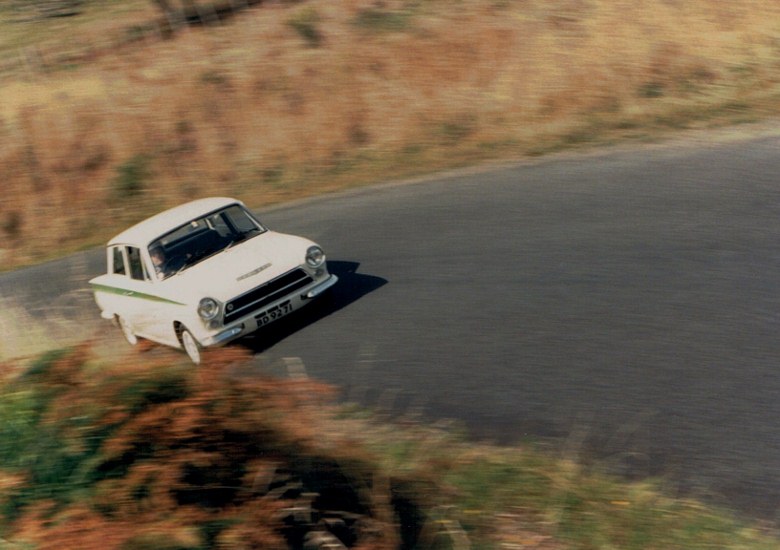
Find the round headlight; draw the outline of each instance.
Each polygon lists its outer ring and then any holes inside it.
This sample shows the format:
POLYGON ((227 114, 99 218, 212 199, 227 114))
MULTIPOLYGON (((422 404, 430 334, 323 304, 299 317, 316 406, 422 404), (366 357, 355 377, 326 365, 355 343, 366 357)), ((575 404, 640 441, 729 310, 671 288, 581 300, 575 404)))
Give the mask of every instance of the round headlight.
POLYGON ((199 303, 198 308, 198 313, 201 318, 205 320, 212 320, 218 316, 219 312, 219 305, 217 301, 211 298, 206 298, 202 299, 199 303))
POLYGON ((313 268, 317 268, 323 265, 326 259, 325 254, 322 249, 318 246, 312 246, 307 249, 305 260, 308 266, 313 268))

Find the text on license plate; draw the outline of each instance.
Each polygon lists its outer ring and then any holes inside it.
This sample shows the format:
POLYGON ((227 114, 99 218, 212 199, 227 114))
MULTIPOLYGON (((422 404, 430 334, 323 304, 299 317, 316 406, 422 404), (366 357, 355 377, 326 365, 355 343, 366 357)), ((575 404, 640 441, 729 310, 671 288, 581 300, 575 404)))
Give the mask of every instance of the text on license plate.
POLYGON ((289 299, 260 314, 255 317, 259 328, 292 312, 293 308, 289 299))

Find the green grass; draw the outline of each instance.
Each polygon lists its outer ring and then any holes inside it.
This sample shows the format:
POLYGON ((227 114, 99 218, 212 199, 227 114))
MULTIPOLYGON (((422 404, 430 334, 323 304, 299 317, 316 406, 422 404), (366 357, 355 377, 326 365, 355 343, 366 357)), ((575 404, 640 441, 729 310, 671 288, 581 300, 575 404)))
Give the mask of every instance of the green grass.
MULTIPOLYGON (((124 507, 149 498, 153 486, 136 485, 127 502, 105 496, 115 482, 121 484, 139 464, 147 464, 150 473, 166 471, 165 458, 197 442, 197 430, 177 443, 164 438, 153 445, 154 437, 122 428, 142 418, 160 418, 156 411, 176 410, 177 403, 191 412, 195 388, 207 389, 199 399, 218 423, 221 414, 230 414, 232 429, 246 435, 228 437, 222 459, 208 458, 206 463, 230 464, 247 442, 263 458, 267 452, 289 463, 307 486, 320 493, 347 488, 363 502, 391 502, 404 523, 399 536, 404 540, 430 544, 434 539, 467 537, 472 548, 497 549, 532 541, 550 543, 544 548, 618 548, 622 550, 719 548, 753 550, 777 548, 780 542, 776 534, 738 518, 731 513, 691 499, 675 499, 663 493, 663 479, 630 483, 553 455, 528 443, 510 448, 474 444, 451 428, 414 423, 400 426, 382 422, 365 410, 331 405, 300 411, 294 392, 288 398, 278 393, 288 391, 272 382, 275 404, 239 396, 233 383, 197 381, 202 376, 218 376, 215 371, 198 373, 172 352, 134 357, 137 362, 152 361, 154 365, 139 369, 130 363, 115 365, 94 359, 84 346, 42 354, 0 388, 0 531, 8 538, 16 523, 34 503, 53 502, 49 514, 62 514, 56 524, 68 521, 67 506, 88 506, 107 520, 129 513, 124 507), (283 418, 308 419, 318 436, 313 447, 297 437, 273 433, 284 428, 283 418), (236 412, 243 418, 268 423, 263 429, 235 424, 236 412), (128 414, 109 422, 105 416, 108 402, 128 414), (118 433, 122 442, 119 454, 105 447, 118 433), (244 439, 251 434, 266 434, 254 442, 244 439)), ((213 548, 220 533, 241 522, 231 516, 208 516, 196 527, 203 544, 192 548, 213 548)), ((202 456, 216 457, 221 445, 202 456)), ((140 532, 138 541, 154 539, 140 532)), ((218 481, 231 474, 222 470, 218 481)))
POLYGON ((663 496, 657 485, 651 482, 628 484, 598 473, 589 473, 574 465, 547 459, 528 451, 516 454, 496 451, 454 470, 444 479, 460 493, 460 504, 463 508, 464 528, 479 539, 493 528, 492 519, 507 511, 522 511, 522 520, 526 527, 532 525, 571 548, 619 548, 625 550, 653 548, 770 548, 779 543, 745 526, 724 512, 709 508, 697 502, 676 500, 663 496))
POLYGON ((448 517, 456 517, 476 548, 501 548, 500 543, 515 544, 519 541, 542 540, 556 541, 553 548, 618 548, 622 550, 719 548, 724 549, 767 549, 779 547, 780 541, 771 534, 736 518, 732 513, 691 499, 676 499, 664 494, 662 479, 628 482, 537 449, 533 443, 518 447, 475 446, 462 436, 424 426, 404 430, 376 426, 364 439, 367 446, 382 461, 384 468, 407 480, 407 484, 420 490, 430 486, 445 487, 449 499, 416 495, 420 502, 426 502, 429 516, 441 505, 451 506, 448 517))

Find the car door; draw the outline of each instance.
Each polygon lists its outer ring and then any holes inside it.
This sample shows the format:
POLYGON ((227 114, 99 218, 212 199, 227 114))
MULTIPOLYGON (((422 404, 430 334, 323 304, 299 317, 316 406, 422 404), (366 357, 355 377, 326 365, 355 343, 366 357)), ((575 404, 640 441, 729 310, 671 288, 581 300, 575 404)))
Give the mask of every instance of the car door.
POLYGON ((128 278, 126 298, 132 303, 127 305, 133 316, 132 321, 134 329, 137 335, 160 342, 168 343, 173 333, 172 325, 167 310, 170 305, 169 301, 158 294, 161 286, 150 274, 140 248, 128 246, 124 248, 127 261, 127 274, 128 278))
POLYGON ((110 253, 113 275, 111 279, 113 290, 116 314, 125 319, 129 324, 132 330, 136 335, 149 338, 155 333, 154 326, 155 319, 153 308, 149 308, 151 285, 151 278, 141 256, 141 252, 139 248, 127 245, 115 245, 110 253))
POLYGON ((117 316, 128 322, 131 326, 135 326, 137 314, 137 304, 132 297, 139 289, 135 289, 130 274, 129 263, 125 245, 111 245, 107 251, 107 274, 94 280, 96 295, 101 308, 112 316, 117 316))
POLYGON ((138 335, 148 339, 169 345, 177 346, 177 338, 173 323, 184 304, 171 299, 168 295, 172 289, 169 281, 163 281, 154 274, 152 261, 143 257, 142 249, 127 246, 125 252, 128 262, 128 275, 131 281, 127 288, 133 293, 128 296, 136 302, 133 306, 134 321, 138 335))
POLYGON ((106 251, 107 263, 106 273, 95 278, 90 281, 93 289, 95 299, 101 310, 101 314, 104 318, 109 319, 119 316, 126 317, 126 301, 123 295, 125 291, 126 266, 123 246, 109 246, 106 251))

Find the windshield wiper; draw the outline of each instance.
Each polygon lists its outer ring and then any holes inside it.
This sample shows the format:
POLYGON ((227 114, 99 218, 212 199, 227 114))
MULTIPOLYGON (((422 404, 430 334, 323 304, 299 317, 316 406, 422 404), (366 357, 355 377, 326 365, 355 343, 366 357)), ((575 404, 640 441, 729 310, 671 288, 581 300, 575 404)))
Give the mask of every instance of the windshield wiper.
POLYGON ((195 254, 186 260, 182 266, 171 275, 177 275, 184 270, 218 253, 227 251, 236 244, 240 243, 263 232, 262 231, 254 229, 237 235, 228 245, 221 249, 195 254))
POLYGON ((234 245, 242 242, 264 232, 259 229, 255 228, 256 229, 251 229, 237 235, 223 250, 224 251, 228 250, 234 245))
POLYGON ((179 267, 173 275, 177 275, 187 268, 188 268, 219 252, 220 251, 212 251, 210 252, 202 252, 194 254, 191 257, 187 258, 181 267, 179 267))
POLYGON ((235 239, 231 240, 231 241, 222 251, 226 251, 236 244, 242 242, 247 238, 247 234, 246 233, 242 233, 238 235, 237 235, 235 239))

